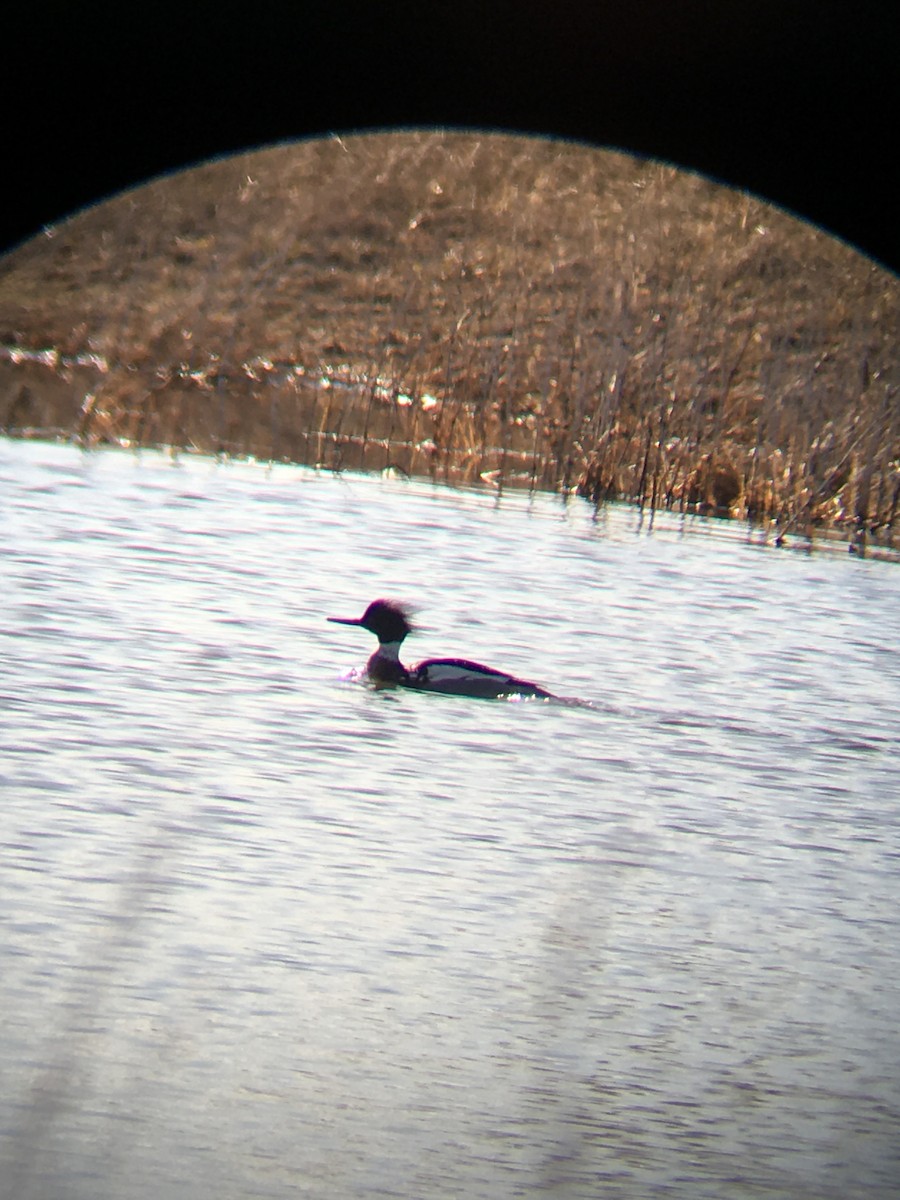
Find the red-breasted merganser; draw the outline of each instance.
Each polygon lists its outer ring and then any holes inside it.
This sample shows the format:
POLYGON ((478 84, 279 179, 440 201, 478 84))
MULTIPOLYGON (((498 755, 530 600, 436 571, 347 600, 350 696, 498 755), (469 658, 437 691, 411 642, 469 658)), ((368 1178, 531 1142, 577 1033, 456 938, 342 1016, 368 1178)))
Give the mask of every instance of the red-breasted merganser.
POLYGON ((481 698, 498 698, 514 695, 553 698, 552 694, 532 683, 477 663, 457 658, 428 659, 409 669, 400 662, 399 652, 402 642, 414 629, 408 607, 398 602, 380 599, 371 603, 359 619, 329 617, 330 622, 362 627, 378 637, 379 647, 367 662, 367 678, 378 686, 393 685, 418 690, 481 698))

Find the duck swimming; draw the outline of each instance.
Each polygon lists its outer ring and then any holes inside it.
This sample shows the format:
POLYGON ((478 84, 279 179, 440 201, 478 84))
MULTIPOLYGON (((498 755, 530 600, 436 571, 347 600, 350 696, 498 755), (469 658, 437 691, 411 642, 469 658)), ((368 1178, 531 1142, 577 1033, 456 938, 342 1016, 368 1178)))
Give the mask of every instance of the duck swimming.
POLYGON ((426 659, 410 669, 401 663, 399 653, 403 640, 414 631, 409 608, 395 601, 379 599, 370 604, 360 618, 328 617, 331 622, 364 628, 378 638, 378 648, 368 660, 366 671, 368 679, 378 686, 398 686, 414 690, 481 698, 498 698, 512 696, 553 698, 552 694, 533 683, 469 660, 457 658, 426 659))

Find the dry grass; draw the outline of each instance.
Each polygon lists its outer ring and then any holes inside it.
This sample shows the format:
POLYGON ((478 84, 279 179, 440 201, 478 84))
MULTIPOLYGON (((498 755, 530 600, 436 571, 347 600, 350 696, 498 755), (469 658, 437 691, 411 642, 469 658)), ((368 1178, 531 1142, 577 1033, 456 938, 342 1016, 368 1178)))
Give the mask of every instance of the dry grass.
POLYGON ((573 145, 487 135, 408 133, 333 139, 270 149, 169 177, 83 213, 7 257, 0 274, 0 342, 7 347, 0 420, 8 432, 184 447, 210 452, 368 468, 392 465, 409 472, 575 491, 597 503, 612 499, 770 521, 780 531, 826 526, 892 543, 900 504, 900 423, 896 348, 900 316, 899 280, 845 246, 765 204, 664 166, 573 145), (26 352, 50 350, 42 363, 26 352))

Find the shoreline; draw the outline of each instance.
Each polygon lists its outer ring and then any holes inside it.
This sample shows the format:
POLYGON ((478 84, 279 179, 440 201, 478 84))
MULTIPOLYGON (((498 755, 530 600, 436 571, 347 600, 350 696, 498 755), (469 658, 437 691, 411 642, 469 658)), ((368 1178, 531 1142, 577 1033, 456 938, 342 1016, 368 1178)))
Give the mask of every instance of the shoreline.
POLYGON ((900 281, 844 245, 760 201, 664 166, 582 147, 500 135, 374 134, 273 148, 196 168, 107 201, 20 248, 0 264, 0 426, 10 435, 44 429, 90 443, 178 445, 211 453, 382 470, 384 456, 402 449, 407 473, 511 486, 523 469, 534 489, 580 494, 597 505, 616 498, 645 507, 756 519, 786 529, 839 528, 850 541, 896 543, 900 506, 900 410, 896 348, 900 322, 900 281))

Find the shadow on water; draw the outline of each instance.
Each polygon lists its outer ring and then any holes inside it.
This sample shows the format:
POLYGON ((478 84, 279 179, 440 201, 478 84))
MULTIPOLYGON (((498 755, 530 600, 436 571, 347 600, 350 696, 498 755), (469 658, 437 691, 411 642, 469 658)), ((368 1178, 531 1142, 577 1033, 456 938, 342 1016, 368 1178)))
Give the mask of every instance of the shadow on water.
MULTIPOLYGON (((151 832, 129 853, 124 880, 118 885, 115 900, 104 914, 101 933, 93 932, 60 994, 55 997, 56 1018, 49 1017, 42 1029, 42 1043, 29 1088, 16 1097, 17 1120, 3 1131, 5 1146, 0 1143, 0 1199, 13 1200, 43 1196, 40 1182, 53 1155, 58 1129, 83 1109, 100 1084, 98 1077, 106 1064, 96 1062, 96 1045, 112 1034, 108 1026, 110 1002, 128 974, 130 961, 146 953, 152 937, 148 925, 164 896, 174 886, 173 865, 177 858, 175 832, 161 826, 151 832)), ((108 1151, 122 1133, 112 1127, 108 1132, 108 1151)))

